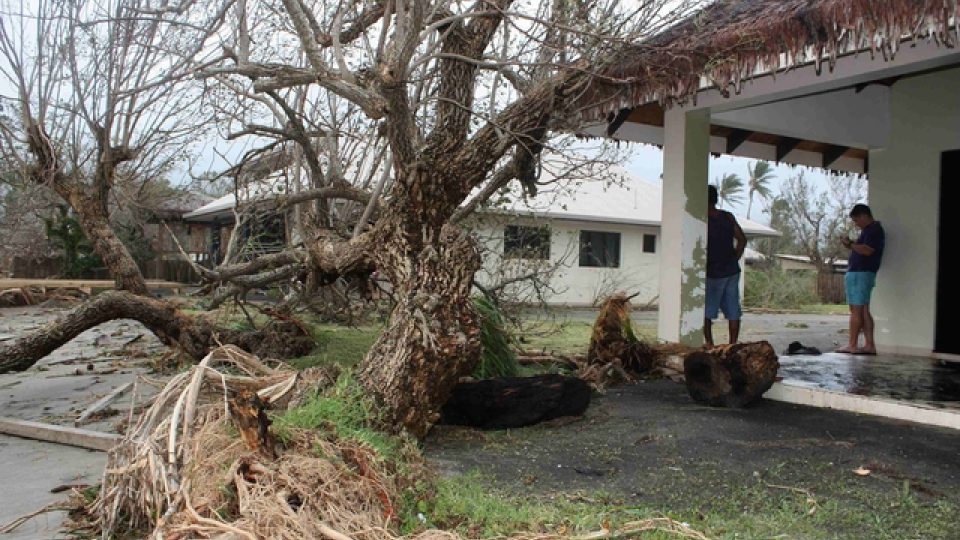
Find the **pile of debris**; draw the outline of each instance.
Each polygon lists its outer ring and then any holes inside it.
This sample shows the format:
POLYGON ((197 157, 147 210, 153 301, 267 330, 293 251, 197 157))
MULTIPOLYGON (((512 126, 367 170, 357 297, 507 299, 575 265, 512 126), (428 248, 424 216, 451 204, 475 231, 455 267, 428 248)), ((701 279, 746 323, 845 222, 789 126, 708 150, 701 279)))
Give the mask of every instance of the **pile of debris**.
POLYGON ((332 382, 329 375, 269 367, 237 347, 229 345, 212 350, 197 366, 173 378, 110 452, 98 496, 77 517, 78 524, 103 537, 150 531, 150 538, 322 538, 343 539, 366 530, 365 538, 390 538, 389 527, 398 493, 397 481, 371 449, 330 432, 284 429, 282 438, 278 438, 265 411, 267 407, 283 410, 304 395, 332 382))
POLYGON ((32 287, 20 287, 7 289, 0 291, 0 307, 18 307, 39 305, 45 307, 71 307, 88 298, 89 294, 77 288, 50 288, 38 286, 32 287))

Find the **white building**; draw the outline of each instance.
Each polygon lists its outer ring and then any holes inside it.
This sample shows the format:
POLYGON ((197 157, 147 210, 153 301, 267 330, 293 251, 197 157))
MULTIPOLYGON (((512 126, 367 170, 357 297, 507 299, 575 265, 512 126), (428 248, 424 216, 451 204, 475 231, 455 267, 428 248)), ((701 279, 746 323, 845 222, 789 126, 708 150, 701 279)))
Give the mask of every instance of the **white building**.
MULTIPOLYGON (((618 290, 636 295, 634 305, 656 305, 660 293, 661 235, 661 185, 634 177, 618 165, 605 169, 605 176, 612 181, 582 181, 569 185, 558 185, 527 200, 522 199, 502 209, 480 211, 470 224, 486 249, 483 268, 478 278, 482 285, 491 286, 542 270, 550 277, 540 291, 540 298, 553 305, 582 306, 594 305, 605 296, 618 290)), ((744 218, 737 218, 748 239, 780 235, 776 230, 744 218)), ((511 296, 533 301, 529 281, 506 288, 511 296)))
MULTIPOLYGON (((536 291, 528 278, 503 287, 507 298, 532 302, 543 300, 552 305, 591 306, 612 292, 623 291, 636 295, 634 305, 656 305, 659 296, 661 197, 661 185, 636 178, 619 166, 601 166, 603 180, 573 180, 551 183, 534 198, 517 200, 508 205, 478 210, 466 224, 480 241, 484 252, 484 264, 477 278, 481 285, 490 287, 535 273, 544 281, 536 291)), ((236 200, 232 193, 185 214, 186 221, 210 224, 214 236, 208 244, 221 251, 232 233, 236 200)), ((780 235, 777 231, 759 223, 737 218, 748 239, 780 235)), ((250 200, 266 200, 278 196, 276 190, 263 188, 250 200)), ((211 260, 219 260, 219 252, 211 254, 211 260)), ((288 230, 284 237, 292 238, 288 230)))
POLYGON ((868 175, 869 205, 886 230, 886 248, 871 307, 876 326, 876 343, 881 352, 960 358, 960 336, 954 323, 960 287, 950 262, 960 224, 949 216, 960 195, 960 12, 958 2, 723 0, 643 44, 624 46, 589 96, 596 117, 607 120, 586 130, 590 134, 663 146, 664 154, 664 187, 659 338, 696 345, 702 341, 704 259, 695 248, 705 237, 707 167, 710 153, 744 156, 868 175))

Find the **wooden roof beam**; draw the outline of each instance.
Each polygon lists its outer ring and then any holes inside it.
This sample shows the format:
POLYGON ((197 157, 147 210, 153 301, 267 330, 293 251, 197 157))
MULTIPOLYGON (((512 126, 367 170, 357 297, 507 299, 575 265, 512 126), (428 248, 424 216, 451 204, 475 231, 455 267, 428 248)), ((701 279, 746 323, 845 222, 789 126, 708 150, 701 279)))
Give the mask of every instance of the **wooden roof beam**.
POLYGON ((612 137, 628 118, 633 110, 633 108, 622 108, 614 115, 608 115, 609 122, 606 131, 607 137, 612 137))
POLYGON ((732 129, 728 136, 726 138, 726 153, 731 154, 745 142, 753 133, 752 131, 740 129, 732 129))
POLYGON ((780 162, 803 141, 800 139, 788 137, 783 137, 776 143, 776 156, 775 161, 780 162))
POLYGON ((832 165, 841 157, 846 153, 849 148, 850 147, 834 145, 828 145, 822 153, 822 168, 828 168, 832 165))

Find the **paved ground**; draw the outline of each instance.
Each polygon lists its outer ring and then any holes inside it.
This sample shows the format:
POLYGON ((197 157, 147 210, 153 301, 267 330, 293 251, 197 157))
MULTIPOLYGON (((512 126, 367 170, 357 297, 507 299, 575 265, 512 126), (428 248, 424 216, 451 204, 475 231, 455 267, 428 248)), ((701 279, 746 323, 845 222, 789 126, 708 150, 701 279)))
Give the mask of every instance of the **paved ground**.
MULTIPOLYGON (((136 379, 136 375, 151 372, 149 356, 163 349, 156 337, 135 321, 118 320, 90 329, 25 372, 0 375, 0 416, 71 426, 73 420, 92 403, 118 386, 136 379)), ((63 498, 64 494, 53 494, 49 490, 65 484, 94 484, 99 482, 105 462, 105 453, 0 435, 0 470, 4 471, 5 486, 0 495, 0 525, 63 498)), ((61 310, 31 307, 0 309, 0 340, 14 338, 54 317, 61 310)), ((55 538, 62 514, 47 514, 31 521, 5 538, 40 539, 55 538)), ((128 407, 131 394, 126 394, 112 406, 112 414, 82 427, 107 432, 114 431, 112 425, 128 407)), ((146 392, 141 385, 139 393, 146 392)))
MULTIPOLYGON (((722 409, 699 406, 691 401, 684 386, 664 379, 614 388, 594 398, 584 418, 566 424, 487 432, 448 426, 435 427, 426 444, 426 454, 451 475, 475 471, 492 479, 495 486, 513 493, 572 500, 606 494, 620 505, 708 514, 730 504, 753 506, 752 497, 783 497, 787 505, 791 493, 775 486, 809 490, 820 504, 855 508, 857 517, 889 516, 893 510, 876 501, 900 488, 906 479, 924 504, 936 506, 941 500, 956 506, 960 500, 960 431, 769 401, 747 409, 722 409), (872 469, 870 476, 858 476, 851 471, 861 467, 872 469)), ((840 520, 804 533, 796 522, 786 525, 775 538, 877 538, 840 520)), ((924 538, 898 535, 892 525, 882 525, 886 538, 924 538)))

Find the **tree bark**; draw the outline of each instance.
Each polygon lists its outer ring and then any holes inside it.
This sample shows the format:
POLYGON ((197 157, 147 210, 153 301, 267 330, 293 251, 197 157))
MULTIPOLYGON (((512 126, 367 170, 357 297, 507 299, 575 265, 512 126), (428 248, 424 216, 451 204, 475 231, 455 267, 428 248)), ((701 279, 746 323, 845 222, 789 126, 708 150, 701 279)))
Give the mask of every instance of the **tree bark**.
POLYGON ((454 226, 431 228, 424 224, 421 234, 410 235, 400 224, 403 220, 398 212, 394 218, 384 220, 382 230, 391 231, 374 257, 392 283, 397 304, 386 327, 360 366, 359 380, 383 408, 385 425, 404 428, 416 437, 423 437, 440 416, 440 410, 460 378, 473 370, 479 360, 481 350, 479 321, 470 297, 473 277, 480 266, 480 256, 471 238, 454 226))
POLYGON ((109 291, 100 294, 55 321, 32 333, 0 348, 0 373, 25 370, 84 331, 105 322, 117 319, 134 319, 150 329, 161 341, 170 346, 178 347, 195 359, 200 360, 210 348, 220 343, 232 343, 255 354, 262 354, 283 348, 284 357, 304 355, 313 347, 313 341, 294 325, 292 333, 283 331, 286 326, 258 331, 242 331, 219 328, 206 319, 190 317, 168 302, 123 291, 109 291))
POLYGON ((49 184, 77 212, 78 220, 84 232, 113 278, 118 289, 144 296, 149 296, 145 281, 138 266, 124 244, 119 239, 109 222, 107 198, 117 164, 131 157, 131 153, 124 151, 112 152, 103 133, 97 133, 101 151, 97 153, 98 163, 94 185, 86 185, 64 173, 62 163, 43 126, 27 116, 26 121, 26 132, 28 145, 37 162, 31 175, 38 185, 49 184))
POLYGON ((139 267, 126 247, 116 234, 109 222, 109 218, 100 201, 71 189, 64 195, 77 213, 79 223, 92 244, 94 250, 101 259, 114 280, 118 290, 124 290, 142 296, 149 296, 145 280, 139 267))
POLYGON ((728 407, 745 407, 758 400, 773 385, 779 366, 778 357, 770 344, 764 340, 757 342, 732 344, 704 351, 696 351, 687 355, 684 359, 684 372, 687 389, 692 398, 696 401, 713 406, 728 407))

